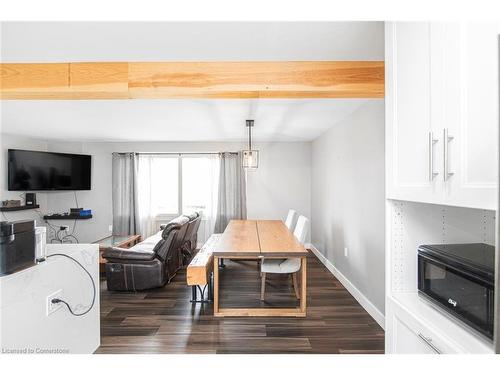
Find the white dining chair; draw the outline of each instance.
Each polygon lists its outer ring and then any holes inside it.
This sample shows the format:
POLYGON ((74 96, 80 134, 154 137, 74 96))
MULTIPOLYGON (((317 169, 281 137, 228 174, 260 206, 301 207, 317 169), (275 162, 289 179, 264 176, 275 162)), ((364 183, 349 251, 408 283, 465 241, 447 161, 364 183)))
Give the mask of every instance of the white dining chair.
MULTIPOLYGON (((287 258, 285 259, 263 259, 261 265, 261 300, 264 300, 265 292, 266 274, 270 273, 291 274, 294 291, 297 299, 300 299, 297 277, 297 273, 300 269, 301 265, 301 258, 287 258)), ((309 221, 306 217, 301 215, 298 219, 293 234, 301 244, 304 244, 309 228, 309 221)))
POLYGON ((309 227, 309 221, 306 217, 301 215, 298 219, 294 231, 294 235, 301 244, 304 245, 308 231, 309 227))
POLYGON ((291 209, 288 212, 287 219, 286 217, 285 224, 290 231, 292 231, 296 221, 297 213, 295 210, 291 209))

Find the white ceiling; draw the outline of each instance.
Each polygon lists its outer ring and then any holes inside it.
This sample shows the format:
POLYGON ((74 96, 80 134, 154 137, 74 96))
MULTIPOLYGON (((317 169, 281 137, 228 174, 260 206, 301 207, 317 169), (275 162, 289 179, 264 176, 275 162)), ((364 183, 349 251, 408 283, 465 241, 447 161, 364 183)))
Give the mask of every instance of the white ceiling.
POLYGON ((5 62, 108 61, 208 60, 382 60, 384 56, 384 22, 2 22, 1 35, 1 58, 5 62))
MULTIPOLYGON (((214 60, 384 60, 384 28, 381 22, 137 22, 4 22, 1 25, 1 61, 8 62, 110 61, 214 60)), ((48 101, 1 101, 1 132, 47 138, 60 139, 106 141, 240 141, 246 139, 245 118, 256 119, 254 134, 256 141, 293 141, 312 140, 367 101, 356 99, 315 99, 311 100, 164 100, 48 101)))
POLYGON ((111 100, 89 101, 3 101, 1 114, 2 131, 6 133, 55 139, 102 141, 241 141, 246 139, 245 119, 255 119, 254 137, 256 141, 307 141, 313 139, 350 114, 367 101, 356 99, 340 99, 288 100, 272 99, 260 100, 111 100))

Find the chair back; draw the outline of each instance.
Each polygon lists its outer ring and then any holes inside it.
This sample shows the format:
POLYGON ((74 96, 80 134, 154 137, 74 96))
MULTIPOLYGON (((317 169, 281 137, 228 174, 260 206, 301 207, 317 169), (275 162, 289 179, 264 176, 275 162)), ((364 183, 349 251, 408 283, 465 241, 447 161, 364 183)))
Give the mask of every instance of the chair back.
POLYGON ((291 209, 288 212, 287 219, 286 217, 285 224, 290 231, 293 231, 294 228, 292 227, 294 226, 297 215, 297 213, 295 210, 291 209))
POLYGON ((297 221, 294 232, 293 232, 298 241, 302 244, 304 244, 309 228, 309 219, 302 215, 300 215, 297 221))

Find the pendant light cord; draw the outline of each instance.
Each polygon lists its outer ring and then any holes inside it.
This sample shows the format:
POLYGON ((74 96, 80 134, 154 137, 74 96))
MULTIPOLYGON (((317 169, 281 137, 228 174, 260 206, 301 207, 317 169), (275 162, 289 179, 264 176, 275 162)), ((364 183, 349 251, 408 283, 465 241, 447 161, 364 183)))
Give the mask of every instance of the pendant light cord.
POLYGON ((251 152, 251 140, 252 142, 251 133, 251 128, 253 127, 249 126, 249 149, 251 152))
POLYGON ((251 151, 252 141, 252 128, 254 124, 254 120, 246 120, 246 125, 248 128, 249 133, 248 137, 249 141, 248 146, 249 144, 249 151, 251 151))

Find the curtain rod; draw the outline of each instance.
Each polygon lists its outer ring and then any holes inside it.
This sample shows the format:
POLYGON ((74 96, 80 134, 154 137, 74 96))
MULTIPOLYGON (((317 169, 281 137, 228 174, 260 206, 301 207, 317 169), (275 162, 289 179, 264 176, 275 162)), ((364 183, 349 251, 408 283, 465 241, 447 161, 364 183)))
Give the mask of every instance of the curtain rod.
POLYGON ((233 155, 237 155, 239 153, 237 152, 113 152, 114 154, 123 155, 129 154, 133 153, 137 155, 190 155, 219 155, 224 153, 228 153, 233 155))

